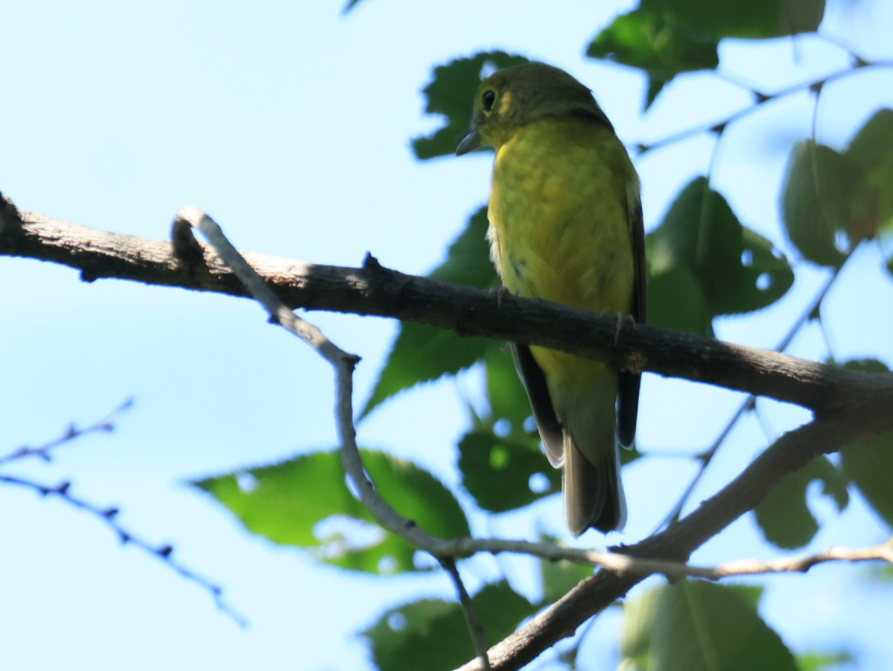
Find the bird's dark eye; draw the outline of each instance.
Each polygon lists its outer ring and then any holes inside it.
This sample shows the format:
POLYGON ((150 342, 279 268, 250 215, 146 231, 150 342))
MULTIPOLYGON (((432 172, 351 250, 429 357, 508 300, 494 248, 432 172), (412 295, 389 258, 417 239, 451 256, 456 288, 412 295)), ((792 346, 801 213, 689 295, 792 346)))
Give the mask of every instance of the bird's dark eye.
POLYGON ((486 90, 482 95, 482 108, 485 113, 489 113, 491 110, 496 98, 496 93, 491 90, 486 90))

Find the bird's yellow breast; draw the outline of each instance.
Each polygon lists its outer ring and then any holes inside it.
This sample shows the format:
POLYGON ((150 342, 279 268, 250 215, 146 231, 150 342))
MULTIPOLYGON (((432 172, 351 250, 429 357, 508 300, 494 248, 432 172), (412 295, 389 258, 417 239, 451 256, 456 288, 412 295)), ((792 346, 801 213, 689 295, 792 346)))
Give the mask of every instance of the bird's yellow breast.
MULTIPOLYGON (((629 184, 637 178, 623 146, 609 128, 585 118, 542 118, 517 130, 497 151, 489 209, 491 252, 503 283, 513 293, 526 297, 537 297, 595 312, 630 313, 635 277, 627 200, 629 184)), ((604 370, 601 365, 559 353, 534 347, 535 357, 547 375, 571 384, 585 384, 604 370)))

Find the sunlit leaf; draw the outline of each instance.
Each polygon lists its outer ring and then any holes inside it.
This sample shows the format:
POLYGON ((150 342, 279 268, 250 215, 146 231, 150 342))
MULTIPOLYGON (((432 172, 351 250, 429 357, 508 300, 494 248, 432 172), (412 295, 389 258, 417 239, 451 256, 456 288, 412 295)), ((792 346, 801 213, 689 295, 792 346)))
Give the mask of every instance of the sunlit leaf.
POLYGON ((438 114, 444 117, 445 125, 433 134, 426 137, 418 137, 412 140, 412 146, 417 158, 425 159, 454 154, 458 145, 470 128, 474 97, 481 80, 481 73, 487 70, 496 70, 528 62, 527 58, 498 51, 480 53, 470 58, 457 59, 434 70, 432 80, 423 91, 427 104, 425 110, 428 114, 438 114))
MULTIPOLYGON (((317 452, 269 466, 247 469, 224 475, 190 482, 194 486, 209 493, 232 512, 248 530, 281 545, 293 545, 310 551, 318 560, 345 568, 384 574, 417 570, 413 562, 415 548, 400 538, 377 527, 366 507, 348 490, 339 452, 317 452)), ((467 536, 470 532, 464 513, 451 492, 429 473, 410 463, 379 452, 363 450, 362 455, 366 469, 383 498, 401 514, 429 533, 444 538, 467 536)))
POLYGON ((836 652, 812 653, 801 654, 796 656, 799 671, 823 671, 827 669, 836 668, 840 665, 846 665, 851 664, 856 661, 855 655, 847 651, 838 651, 836 652))
MULTIPOLYGON (((406 321, 401 323, 399 332, 371 396, 360 415, 365 416, 381 403, 399 392, 424 382, 435 380, 447 374, 454 374, 472 365, 500 344, 482 337, 461 337, 453 331, 414 322, 406 321)), ((487 219, 486 208, 480 208, 470 219, 466 228, 448 249, 446 260, 428 276, 438 280, 480 288, 488 288, 498 284, 498 277, 489 256, 489 248, 486 241, 487 219)))
MULTIPOLYGON (((408 669, 421 669, 437 671, 457 668, 475 656, 461 607, 457 602, 429 599, 406 604, 385 612, 377 623, 362 633, 369 641, 373 658, 378 669, 382 671, 404 671, 408 669)), ((488 644, 492 645, 510 634, 522 620, 535 612, 535 607, 522 596, 513 591, 505 582, 487 585, 472 598, 481 621, 488 644)))
POLYGON ((807 489, 812 482, 818 481, 822 482, 823 493, 833 499, 839 511, 844 509, 848 503, 847 481, 826 457, 820 456, 812 461, 805 467, 785 478, 755 510, 756 518, 767 540, 780 548, 793 549, 806 546, 813 538, 820 526, 807 505, 807 489))

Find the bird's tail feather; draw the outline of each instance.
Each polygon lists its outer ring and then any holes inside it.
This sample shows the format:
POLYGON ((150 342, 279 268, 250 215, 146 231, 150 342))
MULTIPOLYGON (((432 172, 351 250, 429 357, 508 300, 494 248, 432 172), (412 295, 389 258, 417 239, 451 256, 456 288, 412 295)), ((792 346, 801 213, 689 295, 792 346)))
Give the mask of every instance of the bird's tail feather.
POLYGON ((605 533, 623 528, 626 520, 626 505, 620 476, 619 455, 615 445, 613 458, 606 459, 597 465, 590 462, 577 447, 570 436, 565 435, 564 490, 567 524, 574 536, 579 536, 589 528, 593 527, 605 533))

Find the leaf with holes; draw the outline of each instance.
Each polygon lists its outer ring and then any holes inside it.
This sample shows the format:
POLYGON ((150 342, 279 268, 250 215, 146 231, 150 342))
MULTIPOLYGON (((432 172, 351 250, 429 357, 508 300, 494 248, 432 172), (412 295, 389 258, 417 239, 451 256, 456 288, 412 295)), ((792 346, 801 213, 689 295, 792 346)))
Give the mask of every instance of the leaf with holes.
POLYGON ((821 481, 823 494, 832 498, 840 512, 848 505, 849 499, 846 480, 830 461, 826 457, 822 456, 813 460, 805 467, 785 478, 754 511, 759 525, 766 539, 778 547, 786 549, 804 548, 813 538, 820 527, 807 504, 807 489, 813 481, 821 481))
POLYGON ((669 329, 686 331, 713 336, 712 321, 706 305, 706 299, 699 283, 690 269, 679 263, 669 254, 665 244, 666 237, 650 234, 646 240, 647 252, 646 256, 649 269, 648 286, 648 325, 669 329))
MULTIPOLYGON (((672 205, 660 227, 650 233, 646 241, 649 254, 649 272, 654 282, 650 304, 656 317, 676 326, 693 326, 700 319, 699 332, 711 335, 710 322, 715 316, 755 311, 773 303, 783 296, 793 284, 793 272, 785 258, 775 250, 767 239, 743 226, 722 196, 710 188, 706 179, 700 176, 686 186, 672 205)), ((656 320, 655 325, 666 325, 656 320)))
POLYGON ((474 498, 480 507, 491 512, 503 512, 523 507, 541 498, 559 492, 561 488, 561 476, 559 470, 553 469, 539 447, 539 435, 531 436, 522 443, 517 439, 502 439, 484 425, 465 434, 459 443, 459 468, 462 474, 463 485, 474 498), (538 481, 543 487, 535 487, 538 481))
MULTIPOLYGON (((317 560, 350 569, 385 574, 418 570, 413 563, 415 548, 400 538, 378 527, 366 507, 353 496, 347 487, 339 453, 334 451, 308 454, 273 465, 247 469, 220 476, 193 481, 190 484, 210 494, 232 512, 248 530, 279 544, 296 546, 310 551, 317 560)), ((463 511, 450 491, 431 474, 410 463, 379 452, 363 450, 362 455, 366 469, 383 498, 402 515, 412 520, 422 529, 442 539, 470 535, 469 527, 463 511)))

